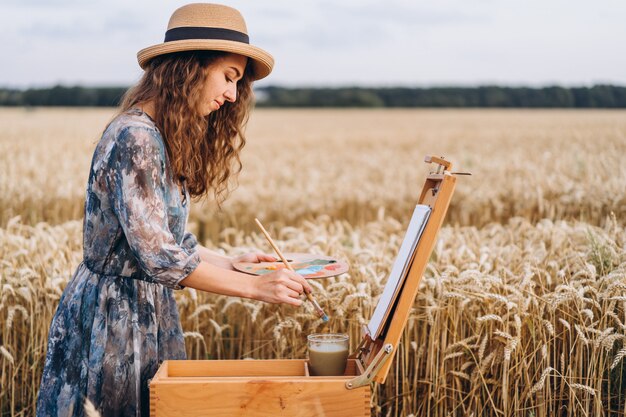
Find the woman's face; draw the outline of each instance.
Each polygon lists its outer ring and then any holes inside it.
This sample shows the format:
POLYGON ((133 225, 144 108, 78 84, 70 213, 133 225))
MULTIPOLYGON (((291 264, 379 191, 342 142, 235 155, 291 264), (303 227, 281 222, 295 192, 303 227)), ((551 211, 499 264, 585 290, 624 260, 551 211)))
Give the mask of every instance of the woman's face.
POLYGON ((236 54, 229 54, 215 60, 207 69, 207 76, 204 83, 201 96, 200 111, 205 116, 214 111, 218 110, 226 101, 235 102, 237 98, 237 82, 242 78, 247 62, 248 58, 244 56, 236 54))

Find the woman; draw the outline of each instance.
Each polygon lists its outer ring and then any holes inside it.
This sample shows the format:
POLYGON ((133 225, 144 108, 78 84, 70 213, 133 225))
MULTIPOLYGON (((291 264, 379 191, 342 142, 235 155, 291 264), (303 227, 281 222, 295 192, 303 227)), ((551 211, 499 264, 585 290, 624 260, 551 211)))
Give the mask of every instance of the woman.
POLYGON ((255 278, 233 270, 232 263, 242 261, 255 262, 276 260, 271 255, 249 254, 233 259, 218 255, 199 245, 193 235, 185 231, 190 197, 201 197, 212 191, 219 203, 226 194, 229 177, 240 169, 239 152, 245 143, 243 131, 252 97, 251 82, 271 73, 273 59, 266 52, 249 44, 245 23, 239 12, 226 6, 206 4, 191 4, 176 10, 170 20, 164 43, 147 48, 138 53, 139 62, 145 72, 139 83, 126 94, 119 114, 106 128, 94 152, 87 188, 84 225, 84 258, 65 290, 50 328, 47 353, 38 401, 37 416, 84 415, 83 404, 88 399, 104 416, 148 416, 148 382, 164 359, 185 359, 184 341, 173 291, 186 286, 209 292, 255 299, 272 303, 301 304, 300 294, 312 289, 301 276, 285 270, 255 278))

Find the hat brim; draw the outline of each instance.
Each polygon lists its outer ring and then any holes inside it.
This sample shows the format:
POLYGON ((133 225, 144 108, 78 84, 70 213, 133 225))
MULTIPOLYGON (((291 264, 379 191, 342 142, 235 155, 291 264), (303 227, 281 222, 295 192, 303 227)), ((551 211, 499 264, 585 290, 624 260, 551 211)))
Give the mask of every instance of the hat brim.
POLYGON ((203 50, 212 50, 229 52, 246 56, 252 60, 253 70, 253 76, 255 80, 259 80, 265 77, 271 73, 274 63, 273 57, 267 52, 255 46, 248 44, 234 41, 207 39, 194 39, 192 40, 186 40, 172 41, 148 47, 141 50, 137 53, 138 62, 141 68, 145 70, 146 64, 153 58, 165 54, 184 51, 203 50))

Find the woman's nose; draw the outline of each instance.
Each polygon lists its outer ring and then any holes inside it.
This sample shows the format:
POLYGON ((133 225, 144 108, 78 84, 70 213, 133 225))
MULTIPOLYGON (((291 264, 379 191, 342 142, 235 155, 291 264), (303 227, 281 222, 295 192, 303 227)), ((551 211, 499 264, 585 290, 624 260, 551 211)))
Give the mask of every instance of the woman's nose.
POLYGON ((236 102, 237 92, 236 84, 232 83, 234 84, 228 88, 224 94, 225 99, 231 102, 236 102))

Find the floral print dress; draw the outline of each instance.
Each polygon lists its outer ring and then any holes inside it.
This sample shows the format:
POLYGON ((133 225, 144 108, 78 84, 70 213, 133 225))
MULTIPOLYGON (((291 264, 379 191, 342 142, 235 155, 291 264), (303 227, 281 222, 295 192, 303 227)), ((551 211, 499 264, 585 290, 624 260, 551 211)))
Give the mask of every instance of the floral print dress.
POLYGON ((131 109, 115 118, 106 129, 94 152, 87 186, 83 234, 84 258, 65 289, 50 327, 47 352, 37 405, 37 416, 83 416, 85 399, 89 399, 103 416, 149 416, 148 382, 164 359, 185 359, 184 341, 173 290, 182 288, 178 283, 192 272, 201 260, 195 249, 197 242, 192 234, 185 232, 189 195, 183 184, 182 191, 174 180, 169 165, 163 138, 148 115, 137 109, 131 109))

